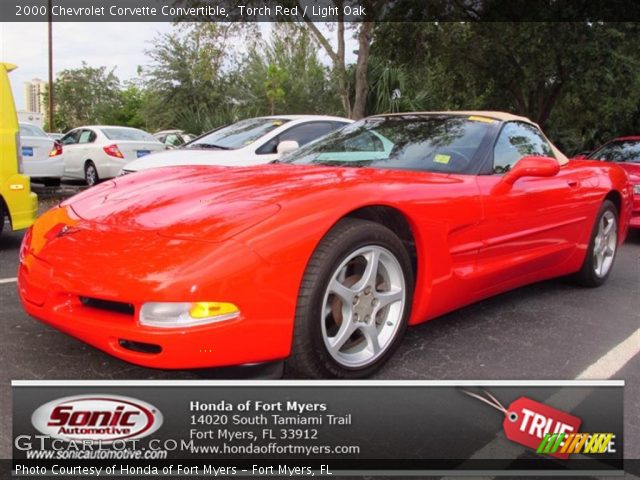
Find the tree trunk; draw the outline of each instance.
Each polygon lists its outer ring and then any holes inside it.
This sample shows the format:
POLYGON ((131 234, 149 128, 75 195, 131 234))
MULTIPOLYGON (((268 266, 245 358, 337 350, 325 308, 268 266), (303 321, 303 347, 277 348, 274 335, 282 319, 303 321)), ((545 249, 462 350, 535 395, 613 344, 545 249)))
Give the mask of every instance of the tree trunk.
POLYGON ((372 38, 373 22, 365 22, 361 25, 358 37, 359 47, 355 75, 355 100, 352 112, 350 118, 357 120, 366 116, 366 107, 369 88, 367 79, 368 67, 368 62, 372 38))

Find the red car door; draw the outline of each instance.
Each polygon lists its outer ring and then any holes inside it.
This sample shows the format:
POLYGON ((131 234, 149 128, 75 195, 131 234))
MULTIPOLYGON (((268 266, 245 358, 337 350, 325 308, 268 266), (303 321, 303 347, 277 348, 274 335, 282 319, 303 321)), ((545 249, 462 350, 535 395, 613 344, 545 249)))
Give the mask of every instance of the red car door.
POLYGON ((553 149, 547 140, 534 125, 521 122, 506 122, 499 134, 493 150, 493 173, 477 177, 483 208, 483 216, 480 226, 482 244, 478 258, 478 287, 481 297, 550 276, 550 272, 555 272, 574 250, 579 236, 583 231, 586 218, 580 199, 581 178, 565 165, 558 174, 550 177, 525 177, 518 179, 509 189, 496 188, 505 173, 522 158, 526 156, 554 157, 553 149))

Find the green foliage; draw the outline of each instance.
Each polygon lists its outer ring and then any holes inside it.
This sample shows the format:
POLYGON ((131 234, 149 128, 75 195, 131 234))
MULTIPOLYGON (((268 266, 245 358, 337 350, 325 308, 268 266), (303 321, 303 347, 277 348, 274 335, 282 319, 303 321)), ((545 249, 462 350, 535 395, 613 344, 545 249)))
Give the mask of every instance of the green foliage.
POLYGON ((373 51, 376 57, 408 69, 412 72, 412 85, 415 92, 428 91, 434 109, 473 109, 504 110, 530 117, 544 127, 558 144, 570 153, 595 145, 628 128, 636 129, 638 120, 637 109, 640 92, 638 84, 640 53, 635 45, 639 29, 637 24, 521 22, 511 23, 470 22, 466 23, 443 23, 379 24, 373 51))
MULTIPOLYGON (((86 124, 103 123, 121 105, 120 90, 120 82, 113 70, 108 70, 104 67, 90 67, 84 61, 81 68, 64 70, 58 76, 54 85, 54 95, 55 107, 53 128, 57 131, 66 131, 71 128, 86 124)), ((48 98, 48 91, 44 96, 48 98)))
MULTIPOLYGON (((568 155, 592 148, 615 136, 640 133, 640 51, 637 47, 640 23, 561 22, 501 23, 480 22, 412 23, 377 22, 367 69, 366 114, 405 111, 471 109, 501 110, 522 114, 538 122, 568 155)), ((151 65, 139 71, 140 80, 122 85, 114 71, 84 63, 81 68, 66 70, 57 77, 55 96, 55 130, 65 130, 82 124, 109 123, 149 129, 180 128, 196 134, 248 117, 271 114, 342 114, 355 97, 355 66, 337 70, 321 46, 308 25, 287 22, 272 24, 270 38, 263 39, 257 26, 245 23, 201 23, 178 23, 173 33, 159 36, 149 54, 151 65)), ((415 0, 414 8, 418 13, 425 3, 415 0)), ((436 8, 444 8, 449 2, 435 2, 436 8)))
POLYGON ((330 75, 329 69, 322 64, 317 56, 318 49, 306 29, 292 23, 274 24, 269 42, 259 38, 254 41, 242 66, 236 76, 240 91, 238 98, 242 105, 254 107, 263 114, 277 113, 300 114, 324 113, 333 114, 340 111, 340 105, 330 75))
POLYGON ((129 83, 124 89, 119 92, 120 101, 118 107, 106 113, 101 123, 126 126, 143 129, 147 129, 147 123, 142 113, 142 108, 146 100, 146 92, 133 83, 129 83))

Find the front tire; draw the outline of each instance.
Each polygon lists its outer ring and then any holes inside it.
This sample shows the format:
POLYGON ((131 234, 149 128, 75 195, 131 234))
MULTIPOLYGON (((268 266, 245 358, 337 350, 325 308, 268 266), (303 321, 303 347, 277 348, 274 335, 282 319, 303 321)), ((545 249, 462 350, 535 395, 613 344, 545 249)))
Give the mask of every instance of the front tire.
POLYGON ((596 222, 593 228, 587 253, 581 269, 576 276, 576 281, 581 285, 587 287, 597 287, 605 283, 611 272, 617 251, 618 241, 618 211, 614 204, 609 200, 605 200, 601 206, 596 218, 596 222))
POLYGON ((99 175, 97 169, 95 165, 92 161, 88 161, 85 165, 85 181, 88 186, 92 186, 97 185, 100 181, 99 175))
POLYGON ((388 360, 400 343, 406 331, 413 295, 413 271, 410 257, 401 240, 388 228, 370 221, 347 218, 339 222, 322 240, 307 265, 299 293, 295 320, 292 353, 287 365, 295 375, 307 378, 358 378, 367 377, 377 370, 388 360))

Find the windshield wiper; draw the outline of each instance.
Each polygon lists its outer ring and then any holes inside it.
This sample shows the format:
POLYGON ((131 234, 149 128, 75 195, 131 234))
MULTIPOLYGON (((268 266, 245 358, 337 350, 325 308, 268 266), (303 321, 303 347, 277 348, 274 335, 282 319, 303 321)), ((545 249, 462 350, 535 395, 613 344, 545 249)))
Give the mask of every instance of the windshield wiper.
POLYGON ((229 147, 214 144, 204 143, 198 143, 196 144, 191 145, 187 148, 194 149, 214 149, 227 150, 231 150, 231 148, 229 147))

